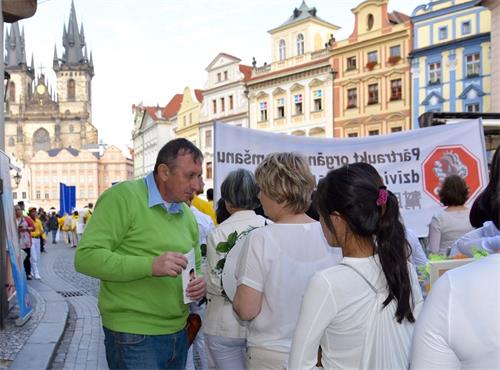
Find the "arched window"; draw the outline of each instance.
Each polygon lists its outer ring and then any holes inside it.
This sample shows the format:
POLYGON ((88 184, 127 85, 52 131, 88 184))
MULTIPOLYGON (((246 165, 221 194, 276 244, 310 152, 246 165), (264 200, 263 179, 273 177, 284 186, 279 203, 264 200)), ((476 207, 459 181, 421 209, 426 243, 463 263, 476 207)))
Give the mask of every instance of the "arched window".
POLYGON ((68 82, 68 99, 71 100, 75 99, 75 80, 73 79, 69 79, 68 82))
POLYGON ((9 92, 9 99, 7 99, 11 102, 15 102, 16 94, 16 87, 14 82, 12 81, 10 81, 8 86, 9 92))
POLYGON ((367 21, 367 29, 370 30, 373 28, 374 22, 374 18, 372 14, 368 14, 367 21))
POLYGON ((45 150, 46 151, 50 150, 50 136, 48 132, 48 131, 43 128, 40 128, 34 133, 33 138, 33 152, 35 153, 41 150, 45 150))
POLYGON ((285 40, 281 39, 279 42, 279 59, 281 60, 285 60, 286 58, 286 44, 285 40))
POLYGON ((303 55, 304 53, 304 38, 303 34, 299 33, 297 37, 297 55, 303 55))

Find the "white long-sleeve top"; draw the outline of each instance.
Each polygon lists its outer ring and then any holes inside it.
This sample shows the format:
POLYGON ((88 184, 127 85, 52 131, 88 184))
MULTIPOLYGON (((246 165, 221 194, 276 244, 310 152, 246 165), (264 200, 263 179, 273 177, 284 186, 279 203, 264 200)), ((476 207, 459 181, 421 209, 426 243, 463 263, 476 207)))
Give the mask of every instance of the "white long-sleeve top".
POLYGON ((411 360, 411 369, 500 369, 500 322, 499 318, 500 306, 500 254, 494 254, 480 260, 447 272, 433 286, 415 327, 411 360))
MULTIPOLYGON (((368 319, 373 306, 374 294, 365 281, 350 268, 341 264, 317 273, 311 280, 304 297, 298 322, 293 341, 289 364, 289 370, 305 370, 315 369, 318 347, 322 347, 322 363, 324 369, 358 369, 360 365, 364 340, 367 330, 368 319)), ((352 266, 362 274, 377 290, 384 289, 387 283, 383 273, 378 255, 365 258, 354 258, 344 257, 341 262, 352 266)), ((417 316, 423 302, 422 296, 414 266, 408 263, 408 270, 410 274, 414 306, 413 313, 417 316)))
POLYGON ((475 248, 482 249, 490 253, 496 253, 500 248, 500 229, 499 231, 491 220, 484 223, 483 227, 476 229, 466 234, 454 243, 452 251, 458 250, 463 254, 467 256, 472 256, 472 249, 475 248))
POLYGON ((243 210, 233 214, 209 233, 207 239, 207 260, 208 264, 207 283, 207 296, 208 302, 206 312, 206 319, 203 324, 204 332, 210 335, 214 335, 232 338, 246 338, 246 327, 237 317, 236 313, 232 310, 232 303, 225 298, 222 293, 223 289, 220 276, 214 270, 219 260, 225 257, 225 253, 220 253, 216 251, 218 243, 227 241, 230 234, 236 231, 238 234, 252 227, 263 227, 268 219, 256 214, 253 210, 243 210))
POLYGON ((259 314, 248 324, 247 346, 289 353, 302 300, 309 281, 314 273, 339 263, 342 253, 340 248, 331 248, 325 239, 319 222, 300 224, 274 224, 252 231, 245 239, 238 266, 235 275, 239 285, 243 284, 263 293, 262 307, 259 314))

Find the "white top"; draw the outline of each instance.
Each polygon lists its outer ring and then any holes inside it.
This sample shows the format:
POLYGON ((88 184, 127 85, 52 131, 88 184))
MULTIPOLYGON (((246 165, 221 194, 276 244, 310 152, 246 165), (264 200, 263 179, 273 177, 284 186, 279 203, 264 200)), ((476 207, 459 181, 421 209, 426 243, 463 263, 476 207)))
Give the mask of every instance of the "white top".
POLYGON ((413 369, 500 369, 500 322, 499 318, 500 300, 500 254, 495 254, 472 263, 446 272, 433 286, 415 328, 411 360, 413 369))
POLYGON ((439 253, 445 255, 447 254, 449 249, 455 241, 473 229, 473 228, 469 220, 469 209, 457 211, 446 211, 444 210, 433 216, 429 228, 429 248, 434 253, 439 253))
POLYGON ((194 215, 198 224, 199 232, 199 245, 206 244, 207 242, 207 236, 210 231, 214 228, 214 224, 210 216, 203 213, 193 206, 190 207, 190 208, 194 215))
POLYGON ((500 249, 500 230, 498 230, 492 221, 488 221, 483 224, 483 227, 474 230, 468 233, 455 242, 452 249, 460 251, 464 255, 471 257, 473 248, 483 249, 489 253, 497 253, 500 249))
POLYGON ((252 231, 245 240, 239 264, 235 274, 239 285, 243 284, 264 294, 260 313, 248 325, 247 343, 248 347, 258 347, 281 352, 289 352, 299 313, 301 302, 308 283, 315 272, 338 264, 341 259, 341 248, 333 248, 329 246, 323 235, 319 221, 305 224, 274 224, 252 231))
MULTIPOLYGON (((360 365, 364 339, 368 329, 367 322, 373 307, 375 295, 368 285, 357 273, 347 266, 339 265, 314 274, 305 294, 290 356, 289 369, 314 369, 316 364, 318 348, 322 347, 322 362, 324 369, 358 369, 360 365)), ((357 270, 378 290, 387 289, 387 283, 381 267, 378 255, 365 258, 355 258, 345 257, 342 262, 352 266, 357 270)), ((408 262, 414 302, 413 315, 417 317, 423 303, 423 299, 414 267, 408 262)))
POLYGON ((236 212, 210 232, 207 239, 207 259, 208 263, 207 284, 207 294, 208 302, 206 312, 206 319, 203 324, 204 332, 207 334, 227 337, 232 338, 246 338, 246 327, 237 317, 236 313, 233 311, 231 302, 226 299, 222 294, 222 289, 221 278, 214 270, 219 260, 223 259, 226 254, 215 251, 218 243, 227 241, 229 235, 235 231, 239 234, 251 227, 260 227, 265 225, 266 221, 264 217, 257 215, 251 210, 236 212))
POLYGON ((410 261, 415 267, 422 266, 426 266, 428 262, 428 259, 419 240, 417 235, 414 231, 410 229, 406 229, 406 236, 411 248, 411 254, 410 261))

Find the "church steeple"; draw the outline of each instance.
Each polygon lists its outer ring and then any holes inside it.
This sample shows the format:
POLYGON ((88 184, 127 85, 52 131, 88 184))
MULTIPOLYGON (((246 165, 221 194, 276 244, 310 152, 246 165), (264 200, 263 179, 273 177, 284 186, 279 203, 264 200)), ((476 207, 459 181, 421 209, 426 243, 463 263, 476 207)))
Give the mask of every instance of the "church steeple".
POLYGON ((24 37, 24 29, 21 35, 18 22, 14 22, 10 28, 10 34, 8 30, 6 31, 5 40, 6 55, 5 60, 6 68, 18 68, 26 64, 25 42, 24 37))
POLYGON ((62 41, 64 49, 62 57, 60 60, 61 64, 59 66, 59 60, 57 57, 57 52, 55 52, 53 64, 56 71, 61 67, 66 66, 70 68, 75 67, 88 66, 89 60, 84 53, 84 49, 86 47, 83 24, 82 22, 79 32, 74 2, 72 0, 70 14, 68 24, 63 26, 63 30, 62 41))

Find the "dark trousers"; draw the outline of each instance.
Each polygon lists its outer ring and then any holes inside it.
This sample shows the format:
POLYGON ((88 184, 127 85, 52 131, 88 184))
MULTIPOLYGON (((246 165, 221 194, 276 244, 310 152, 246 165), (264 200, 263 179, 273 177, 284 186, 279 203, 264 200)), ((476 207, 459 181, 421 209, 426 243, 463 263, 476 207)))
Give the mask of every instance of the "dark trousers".
POLYGON ((40 249, 42 253, 43 251, 44 253, 45 249, 44 247, 45 241, 41 236, 40 239, 40 249))
POLYGON ((23 262, 25 272, 27 276, 30 275, 31 275, 31 261, 30 263, 31 249, 30 248, 22 249, 25 251, 26 255, 26 256, 23 262))

